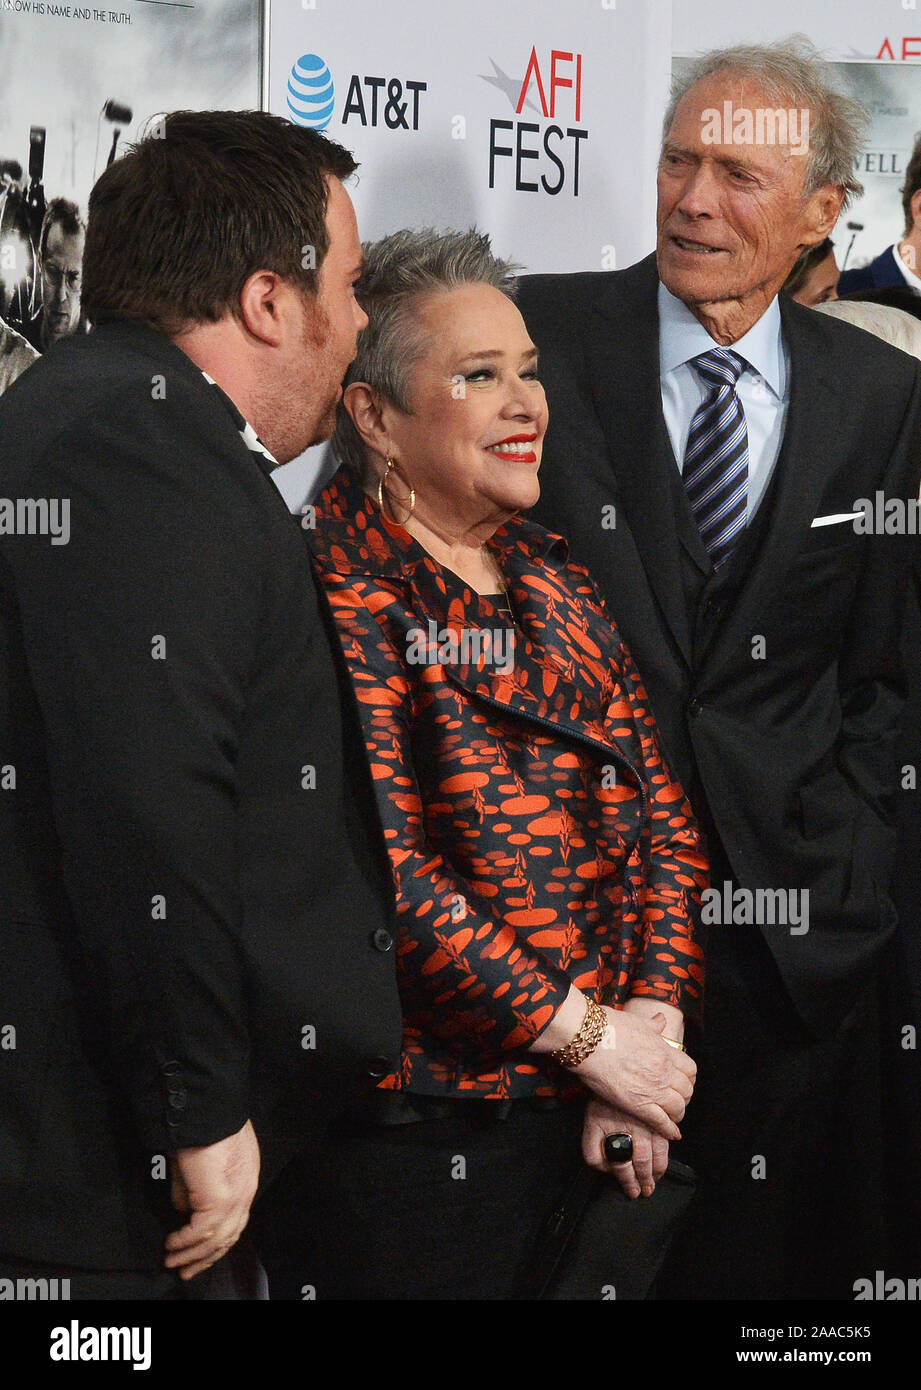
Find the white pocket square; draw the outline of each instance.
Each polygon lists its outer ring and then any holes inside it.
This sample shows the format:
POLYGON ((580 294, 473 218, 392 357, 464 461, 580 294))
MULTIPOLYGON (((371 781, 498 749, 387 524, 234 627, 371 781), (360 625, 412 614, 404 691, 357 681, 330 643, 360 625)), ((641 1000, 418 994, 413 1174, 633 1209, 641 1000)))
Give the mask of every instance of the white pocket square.
POLYGON ((861 510, 853 513, 837 514, 832 514, 814 518, 811 524, 812 528, 839 524, 857 519, 862 517, 866 514, 861 510))

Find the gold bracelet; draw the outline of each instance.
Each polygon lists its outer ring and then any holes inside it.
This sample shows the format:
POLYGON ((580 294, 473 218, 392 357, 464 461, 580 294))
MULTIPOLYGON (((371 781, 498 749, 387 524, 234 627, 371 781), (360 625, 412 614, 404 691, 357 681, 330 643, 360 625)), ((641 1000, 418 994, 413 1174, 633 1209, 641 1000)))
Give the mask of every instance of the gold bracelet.
POLYGON ((662 1040, 671 1047, 685 1052, 686 1049, 683 1043, 677 1040, 663 1036, 662 1034, 662 1040))
POLYGON ((600 1044, 608 1023, 606 1015, 602 1007, 589 997, 586 1002, 586 1011, 580 1028, 567 1045, 550 1053, 550 1058, 560 1066, 571 1069, 581 1064, 600 1044))

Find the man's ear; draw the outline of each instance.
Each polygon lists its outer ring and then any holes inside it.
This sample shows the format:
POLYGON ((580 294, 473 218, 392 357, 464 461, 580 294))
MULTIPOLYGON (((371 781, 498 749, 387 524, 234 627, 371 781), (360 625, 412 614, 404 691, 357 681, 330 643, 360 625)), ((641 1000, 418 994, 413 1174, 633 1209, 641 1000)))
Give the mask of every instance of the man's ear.
POLYGON ((379 397, 366 382, 351 382, 345 389, 343 395, 343 404, 351 417, 356 429, 365 445, 384 457, 388 453, 389 437, 383 420, 384 408, 379 397))
POLYGON ((276 272, 261 270, 250 275, 244 283, 240 295, 240 317, 247 331, 254 337, 268 346, 280 347, 284 340, 284 321, 289 305, 288 301, 293 293, 292 287, 276 272))
POLYGON ((910 205, 913 227, 914 232, 921 231, 921 189, 919 189, 911 196, 910 205))
POLYGON ((805 222, 808 234, 804 235, 800 243, 800 250, 820 244, 830 235, 839 217, 846 189, 840 185, 828 184, 816 190, 807 200, 805 222))

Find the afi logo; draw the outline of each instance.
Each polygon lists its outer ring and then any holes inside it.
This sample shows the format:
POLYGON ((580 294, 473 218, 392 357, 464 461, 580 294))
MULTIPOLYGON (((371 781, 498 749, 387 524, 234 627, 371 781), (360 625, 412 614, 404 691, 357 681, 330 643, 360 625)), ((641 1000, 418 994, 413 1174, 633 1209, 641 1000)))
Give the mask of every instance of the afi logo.
MULTIPOLYGON (((893 61, 904 61, 921 58, 921 36, 903 36, 901 40, 900 52, 894 51, 893 44, 887 36, 884 40, 876 56, 877 60, 887 59, 893 61)), ((895 39, 896 50, 899 48, 899 40, 895 39)), ((915 8, 914 3, 909 8, 915 8)))
POLYGON ((574 104, 573 119, 578 122, 581 118, 582 84, 582 55, 558 50, 550 50, 549 86, 545 87, 536 50, 533 46, 516 108, 516 115, 521 114, 531 81, 535 81, 543 115, 552 119, 556 117, 556 100, 557 88, 574 89, 574 104), (558 70, 561 65, 571 65, 575 60, 575 72, 573 76, 565 77, 560 75, 558 70), (549 89, 549 104, 546 94, 549 89))
MULTIPOLYGON (((490 119, 489 188, 497 187, 497 172, 503 171, 505 180, 518 192, 579 197, 581 144, 588 139, 589 131, 580 126, 582 115, 582 54, 552 49, 542 68, 536 49, 533 45, 515 105, 515 116, 520 117, 526 104, 535 110, 534 94, 539 102, 540 114, 550 123, 542 127, 537 121, 490 119)), ((514 89, 502 73, 503 82, 495 81, 513 101, 514 89)), ((494 61, 498 78, 500 71, 494 61)))

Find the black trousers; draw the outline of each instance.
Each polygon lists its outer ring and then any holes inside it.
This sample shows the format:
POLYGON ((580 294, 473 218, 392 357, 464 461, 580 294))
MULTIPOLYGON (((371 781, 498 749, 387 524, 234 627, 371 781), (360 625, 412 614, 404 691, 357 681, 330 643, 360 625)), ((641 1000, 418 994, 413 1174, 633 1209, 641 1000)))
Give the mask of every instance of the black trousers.
POLYGON ((712 927, 708 943, 706 1036, 698 1054, 699 1072, 695 1094, 682 1125, 684 1139, 672 1152, 695 1167, 701 1180, 698 1199, 669 1256, 658 1284, 659 1297, 686 1299, 854 1299, 854 1281, 882 1268, 901 1275, 911 1272, 894 1268, 899 1227, 914 1219, 907 1207, 893 1211, 889 1186, 895 1164, 910 1162, 912 1139, 896 1121, 887 1100, 892 1071, 883 1043, 877 982, 872 982, 833 1037, 816 1042, 796 1019, 765 941, 755 929, 712 927))
POLYGON ((16 1285, 20 1292, 17 1296, 29 1301, 39 1298, 40 1292, 61 1301, 124 1300, 166 1301, 184 1299, 185 1292, 182 1282, 173 1271, 165 1270, 154 1272, 123 1270, 98 1270, 30 1261, 0 1253, 0 1279, 30 1282, 16 1285), (48 1281, 43 1285, 35 1285, 32 1281, 48 1281))
POLYGON ((0 1253, 0 1278, 13 1281, 17 1299, 40 1301, 49 1296, 57 1300, 84 1301, 246 1301, 266 1298, 264 1275, 248 1238, 245 1234, 228 1255, 190 1281, 182 1281, 175 1271, 99 1270, 31 1261, 0 1253))
POLYGON ((580 1158, 583 1105, 579 1102, 551 1109, 534 1109, 524 1102, 512 1102, 504 1119, 495 1119, 505 1102, 455 1101, 421 1121, 393 1125, 357 1120, 341 1124, 328 1143, 324 1167, 292 1165, 275 1183, 255 1216, 255 1236, 267 1272, 271 1298, 363 1300, 503 1300, 515 1297, 534 1256, 539 1230, 566 1187, 580 1158))

